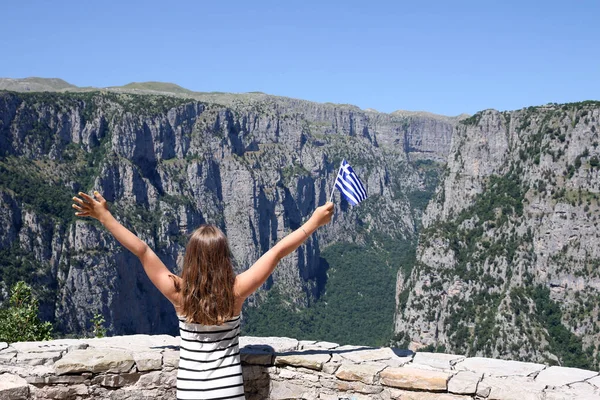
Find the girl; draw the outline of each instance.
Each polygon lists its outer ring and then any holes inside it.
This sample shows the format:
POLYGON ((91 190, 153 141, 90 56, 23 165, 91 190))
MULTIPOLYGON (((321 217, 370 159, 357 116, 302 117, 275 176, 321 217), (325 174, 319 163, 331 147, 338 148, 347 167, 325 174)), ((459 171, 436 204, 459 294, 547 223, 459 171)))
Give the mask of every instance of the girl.
POLYGON ((180 360, 177 378, 177 399, 245 399, 239 350, 240 314, 245 299, 259 288, 271 274, 280 260, 295 250, 316 230, 330 221, 333 213, 333 203, 329 202, 317 209, 306 223, 280 241, 247 270, 236 276, 233 270, 230 251, 226 237, 216 226, 202 225, 191 234, 186 249, 181 277, 171 273, 148 245, 119 223, 110 213, 105 199, 96 190, 93 197, 80 192, 78 197, 73 198, 77 216, 96 218, 121 244, 138 257, 147 275, 160 292, 173 304, 179 319, 181 341, 180 348, 180 360))

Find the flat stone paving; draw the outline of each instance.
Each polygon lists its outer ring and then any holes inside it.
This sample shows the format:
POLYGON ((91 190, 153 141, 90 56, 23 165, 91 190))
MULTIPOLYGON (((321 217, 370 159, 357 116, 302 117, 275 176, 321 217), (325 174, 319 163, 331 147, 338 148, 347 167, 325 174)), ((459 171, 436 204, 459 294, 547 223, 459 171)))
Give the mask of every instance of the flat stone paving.
MULTIPOLYGON (((428 400, 493 399, 504 400, 600 399, 600 373, 593 371, 514 361, 424 352, 413 353, 405 350, 359 346, 342 346, 329 342, 305 341, 276 337, 241 337, 240 343, 247 400, 321 399, 423 399, 428 400)), ((174 399, 180 338, 166 335, 133 335, 96 339, 65 339, 43 342, 0 343, 0 400, 39 399, 135 399, 139 398, 174 399)))

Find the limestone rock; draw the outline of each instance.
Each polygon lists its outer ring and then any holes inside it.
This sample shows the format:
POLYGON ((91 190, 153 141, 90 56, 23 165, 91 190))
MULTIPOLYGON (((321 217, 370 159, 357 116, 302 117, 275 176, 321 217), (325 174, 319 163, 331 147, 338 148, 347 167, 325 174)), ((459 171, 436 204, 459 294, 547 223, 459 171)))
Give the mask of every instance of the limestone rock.
POLYGON ((543 364, 529 363, 517 361, 476 357, 472 357, 458 363, 454 366, 458 370, 465 370, 481 372, 494 376, 527 376, 542 371, 545 367, 543 364))
POLYGON ((384 385, 402 389, 421 390, 442 391, 446 391, 448 381, 451 375, 444 372, 433 371, 407 367, 399 368, 387 368, 380 373, 381 381, 384 385))
POLYGON ((277 366, 288 365, 296 367, 303 367, 319 371, 322 370, 324 364, 330 361, 331 355, 318 352, 306 351, 297 351, 299 352, 280 353, 275 356, 275 365, 277 366))
POLYGON ((452 393, 459 394, 476 394, 478 384, 481 380, 484 374, 467 371, 460 371, 451 377, 448 383, 448 391, 452 393))
POLYGON ((131 354, 123 351, 103 349, 87 349, 85 350, 78 350, 68 353, 53 365, 57 374, 65 374, 83 372, 91 372, 95 373, 104 372, 115 373, 124 372, 128 372, 135 363, 131 354))
POLYGON ((8 374, 0 374, 0 400, 16 400, 27 399, 29 396, 29 388, 28 384, 26 380, 16 375, 8 374))
POLYGON ((535 378, 535 382, 548 385, 549 386, 561 386, 577 382, 581 382, 593 377, 598 376, 598 372, 574 368, 551 366, 541 371, 535 378))
POLYGON ((512 399, 533 400, 543 400, 544 396, 543 391, 547 385, 534 382, 531 378, 513 377, 508 378, 492 377, 484 377, 477 387, 477 396, 486 397, 491 400, 508 400, 512 399))
POLYGON ((339 369, 335 372, 335 376, 339 379, 349 381, 359 381, 368 384, 374 384, 378 373, 385 369, 388 366, 384 364, 371 363, 357 364, 342 363, 339 369))
POLYGON ((466 358, 464 356, 460 356, 448 354, 439 353, 417 352, 414 357, 411 364, 416 365, 416 364, 429 366, 438 369, 442 369, 449 370, 454 365, 458 362, 463 360, 466 358))
POLYGON ((269 399, 274 400, 310 399, 316 399, 317 397, 316 391, 313 389, 309 389, 303 386, 286 381, 272 381, 269 395, 269 399))
POLYGON ((46 352, 36 352, 30 353, 22 352, 17 354, 16 362, 35 366, 36 365, 52 365, 56 361, 61 358, 62 353, 58 351, 48 351, 46 352))
POLYGON ((288 352, 293 351, 298 349, 299 345, 299 341, 296 339, 280 337, 260 337, 244 336, 240 338, 240 348, 255 346, 267 346, 271 348, 273 352, 280 353, 288 352))
POLYGON ((162 367, 162 355, 158 352, 133 352, 133 358, 138 371, 143 371, 160 370, 162 367))

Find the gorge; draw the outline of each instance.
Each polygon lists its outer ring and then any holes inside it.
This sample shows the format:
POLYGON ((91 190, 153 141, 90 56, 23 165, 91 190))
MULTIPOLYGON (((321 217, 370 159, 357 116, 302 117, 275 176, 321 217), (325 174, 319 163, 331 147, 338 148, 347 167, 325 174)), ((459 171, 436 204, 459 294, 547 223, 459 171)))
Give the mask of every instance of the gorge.
POLYGON ((503 112, 488 109, 467 118, 405 112, 387 114, 348 105, 321 104, 260 94, 194 93, 173 85, 151 83, 101 89, 83 89, 57 81, 0 80, 0 117, 0 217, 5 228, 0 234, 0 264, 3 298, 11 284, 22 278, 33 284, 41 300, 42 316, 62 335, 89 335, 93 314, 103 314, 110 334, 174 334, 175 320, 169 304, 161 299, 132 257, 92 222, 74 219, 69 200, 76 191, 100 190, 110 202, 114 214, 146 240, 172 270, 177 271, 187 233, 202 222, 216 223, 228 235, 239 271, 249 266, 261 253, 308 217, 314 207, 327 201, 340 160, 346 158, 366 184, 370 198, 354 209, 337 197, 335 220, 280 265, 272 278, 245 307, 246 333, 379 346, 391 343, 402 348, 527 361, 597 370, 600 362, 598 218, 600 210, 599 158, 600 102, 555 104, 503 112))

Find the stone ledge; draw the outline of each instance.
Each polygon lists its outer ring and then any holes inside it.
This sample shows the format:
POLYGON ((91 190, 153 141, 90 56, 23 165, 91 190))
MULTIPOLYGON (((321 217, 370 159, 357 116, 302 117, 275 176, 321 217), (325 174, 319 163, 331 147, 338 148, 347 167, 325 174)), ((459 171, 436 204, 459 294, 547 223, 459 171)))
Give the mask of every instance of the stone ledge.
MULTIPOLYGON (((322 399, 391 400, 395 399, 450 400, 483 399, 585 399, 600 398, 600 375, 596 372, 572 368, 550 367, 540 364, 436 353, 415 353, 405 350, 359 346, 340 346, 334 343, 271 337, 241 337, 240 344, 247 400, 304 398, 313 400, 322 399)), ((99 339, 65 340, 0 344, 0 399, 99 399, 142 398, 175 399, 179 338, 163 335, 134 335, 99 339)))

